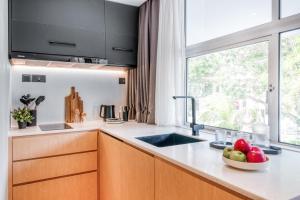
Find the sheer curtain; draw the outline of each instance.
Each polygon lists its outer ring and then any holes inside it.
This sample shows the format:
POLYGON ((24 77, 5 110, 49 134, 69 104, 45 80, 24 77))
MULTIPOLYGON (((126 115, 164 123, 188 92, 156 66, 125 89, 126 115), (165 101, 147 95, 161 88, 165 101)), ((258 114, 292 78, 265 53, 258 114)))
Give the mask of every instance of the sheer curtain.
POLYGON ((184 99, 173 100, 172 96, 177 95, 184 95, 184 77, 185 69, 184 71, 185 61, 185 28, 184 24, 185 18, 184 9, 185 7, 184 0, 160 0, 160 12, 158 36, 157 60, 156 77, 156 94, 155 103, 156 107, 155 114, 155 121, 157 125, 175 125, 179 126, 184 124, 184 99))

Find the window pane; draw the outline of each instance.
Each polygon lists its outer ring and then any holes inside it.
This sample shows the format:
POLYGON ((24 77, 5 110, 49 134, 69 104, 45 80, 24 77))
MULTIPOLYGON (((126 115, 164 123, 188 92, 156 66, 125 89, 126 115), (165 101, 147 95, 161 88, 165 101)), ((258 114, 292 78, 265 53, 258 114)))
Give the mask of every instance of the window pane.
MULTIPOLYGON (((192 58, 188 59, 188 78, 187 89, 188 95, 195 96, 197 103, 197 107, 196 114, 198 123, 202 123, 206 125, 250 132, 256 132, 257 128, 268 124, 268 118, 266 97, 268 82, 268 42, 263 42, 255 44, 227 50, 202 56, 192 58)), ((191 121, 190 105, 188 111, 188 120, 191 121)))
POLYGON ((280 90, 280 141, 282 142, 296 144, 300 145, 300 30, 285 33, 281 35, 281 67, 280 90))
POLYGON ((281 17, 285 17, 300 13, 300 1, 298 0, 281 0, 281 17))
POLYGON ((272 0, 186 0, 187 8, 186 12, 187 20, 187 45, 190 45, 205 41, 222 36, 265 23, 271 21, 271 10, 272 0))

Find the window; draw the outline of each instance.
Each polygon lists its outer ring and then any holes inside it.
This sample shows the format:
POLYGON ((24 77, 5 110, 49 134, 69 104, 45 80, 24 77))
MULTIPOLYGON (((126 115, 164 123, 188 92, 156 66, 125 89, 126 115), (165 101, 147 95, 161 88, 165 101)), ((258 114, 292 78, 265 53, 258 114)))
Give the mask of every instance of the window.
POLYGON ((281 55, 280 92, 280 141, 282 142, 295 144, 300 145, 300 30, 292 31, 281 34, 281 55))
MULTIPOLYGON (((198 123, 202 123, 206 125, 248 132, 252 132, 256 125, 264 124, 268 124, 268 117, 266 97, 268 84, 268 42, 259 43, 205 55, 188 59, 188 75, 187 90, 188 94, 195 97, 198 104, 196 114, 198 123)), ((189 113, 189 118, 191 117, 191 113, 189 113)))
POLYGON ((300 13, 300 1, 298 0, 281 0, 281 18, 286 17, 300 13))
MULTIPOLYGON (((197 122, 206 125, 205 127, 210 129, 222 128, 253 133, 269 132, 271 141, 294 145, 300 148, 300 0, 186 0, 186 64, 186 79, 185 84, 186 94, 196 98, 196 112, 197 122)), ((186 100, 186 123, 191 122, 191 107, 190 102, 186 100)))
POLYGON ((272 0, 186 0, 186 4, 187 36, 187 46, 212 39, 232 33, 252 27, 258 25, 266 23, 271 21, 271 15, 272 0))

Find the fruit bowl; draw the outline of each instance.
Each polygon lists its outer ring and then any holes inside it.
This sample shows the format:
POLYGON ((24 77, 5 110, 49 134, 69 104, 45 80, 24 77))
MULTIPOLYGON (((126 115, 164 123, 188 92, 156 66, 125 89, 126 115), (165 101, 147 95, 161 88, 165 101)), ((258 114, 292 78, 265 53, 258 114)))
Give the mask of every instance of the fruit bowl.
POLYGON ((223 156, 222 156, 224 163, 234 168, 241 169, 241 170, 254 171, 258 171, 266 169, 269 164, 269 158, 267 157, 265 162, 257 163, 242 162, 229 159, 223 156))

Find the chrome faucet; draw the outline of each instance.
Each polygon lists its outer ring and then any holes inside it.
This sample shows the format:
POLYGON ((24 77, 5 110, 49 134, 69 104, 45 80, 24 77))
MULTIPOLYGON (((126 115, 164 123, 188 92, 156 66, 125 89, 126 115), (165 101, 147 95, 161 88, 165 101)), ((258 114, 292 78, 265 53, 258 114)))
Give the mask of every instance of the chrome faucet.
POLYGON ((204 129, 204 125, 202 124, 196 124, 196 120, 195 103, 195 98, 191 96, 173 96, 173 99, 181 98, 188 99, 188 98, 191 99, 192 105, 192 123, 190 123, 190 127, 192 128, 192 135, 194 136, 198 136, 199 134, 199 130, 200 130, 204 129))

